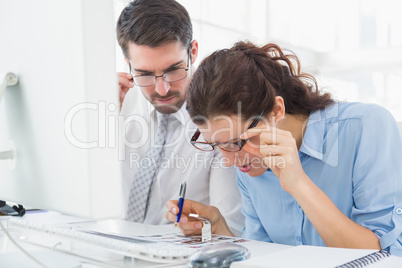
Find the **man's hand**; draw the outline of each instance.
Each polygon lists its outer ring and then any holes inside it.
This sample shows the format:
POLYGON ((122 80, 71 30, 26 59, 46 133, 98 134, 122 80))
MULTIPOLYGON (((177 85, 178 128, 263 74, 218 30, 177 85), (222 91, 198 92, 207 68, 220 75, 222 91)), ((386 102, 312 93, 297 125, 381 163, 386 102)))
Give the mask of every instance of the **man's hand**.
POLYGON ((121 108, 123 102, 126 94, 127 94, 128 90, 134 86, 132 74, 128 73, 120 72, 119 74, 118 72, 119 90, 120 108, 121 108))

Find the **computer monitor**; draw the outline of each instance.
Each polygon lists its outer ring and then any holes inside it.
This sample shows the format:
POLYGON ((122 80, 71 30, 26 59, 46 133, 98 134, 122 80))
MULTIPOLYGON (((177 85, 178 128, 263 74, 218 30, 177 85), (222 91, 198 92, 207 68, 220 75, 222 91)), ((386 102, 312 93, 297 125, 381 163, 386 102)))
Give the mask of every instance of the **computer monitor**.
POLYGON ((6 87, 3 97, 0 101, 0 151, 3 159, 8 157, 15 147, 16 158, 0 160, 0 200, 10 201, 30 207, 56 211, 67 214, 91 218, 108 218, 121 216, 123 205, 120 166, 118 160, 118 116, 119 106, 115 56, 116 51, 115 24, 112 0, 62 0, 55 1, 8 0, 0 2, 0 85, 6 73, 15 73, 19 79, 18 85, 6 87))

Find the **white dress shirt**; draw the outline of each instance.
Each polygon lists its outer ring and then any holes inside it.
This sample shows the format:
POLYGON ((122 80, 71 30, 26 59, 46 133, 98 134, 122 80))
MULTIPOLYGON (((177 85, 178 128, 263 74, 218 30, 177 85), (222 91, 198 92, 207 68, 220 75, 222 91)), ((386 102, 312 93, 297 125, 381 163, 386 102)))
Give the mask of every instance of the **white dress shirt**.
MULTIPOLYGON (((244 218, 241 212, 241 199, 239 190, 236 183, 235 167, 224 167, 221 154, 218 150, 207 152, 201 151, 193 147, 189 142, 197 127, 191 120, 184 103, 179 111, 169 116, 166 140, 163 152, 161 165, 158 170, 151 191, 144 223, 153 224, 165 224, 169 222, 165 219, 166 212, 165 203, 169 200, 178 200, 180 182, 186 181, 187 187, 185 199, 191 199, 209 205, 215 206, 221 211, 233 233, 239 237, 244 226, 244 218)), ((156 110, 144 96, 139 88, 134 87, 127 93, 122 107, 120 119, 120 149, 119 156, 123 166, 123 191, 127 209, 130 191, 134 178, 137 173, 138 168, 149 163, 144 157, 151 144, 156 133, 156 110)))

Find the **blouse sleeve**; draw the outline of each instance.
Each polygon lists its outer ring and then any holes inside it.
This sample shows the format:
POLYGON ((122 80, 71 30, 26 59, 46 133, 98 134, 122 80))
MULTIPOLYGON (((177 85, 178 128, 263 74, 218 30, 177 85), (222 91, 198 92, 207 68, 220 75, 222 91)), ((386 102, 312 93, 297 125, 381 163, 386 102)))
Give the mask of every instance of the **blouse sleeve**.
POLYGON ((353 193, 354 205, 351 216, 352 220, 361 225, 371 230, 379 237, 382 248, 387 250, 392 254, 402 256, 402 156, 402 141, 398 126, 392 115, 385 109, 379 106, 375 105, 366 114, 362 119, 360 130, 360 141, 356 153, 355 163, 353 171, 353 193))

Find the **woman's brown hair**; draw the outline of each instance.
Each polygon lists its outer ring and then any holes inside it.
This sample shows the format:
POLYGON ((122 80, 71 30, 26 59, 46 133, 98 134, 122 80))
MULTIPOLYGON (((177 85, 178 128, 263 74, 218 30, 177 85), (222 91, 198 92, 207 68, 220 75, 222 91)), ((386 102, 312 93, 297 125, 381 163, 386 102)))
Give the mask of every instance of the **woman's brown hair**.
POLYGON ((313 111, 324 108, 334 102, 329 93, 322 94, 318 89, 315 78, 308 74, 300 72, 300 64, 298 58, 293 54, 286 54, 275 44, 269 43, 262 47, 258 47, 250 42, 239 42, 229 49, 218 50, 203 60, 194 75, 191 81, 188 98, 188 109, 191 117, 196 124, 203 124, 206 120, 219 115, 226 115, 231 116, 240 113, 243 120, 247 120, 265 111, 265 115, 271 112, 274 106, 276 96, 281 96, 284 100, 286 113, 294 115, 308 115, 313 111))

